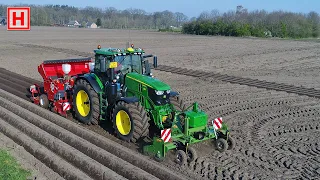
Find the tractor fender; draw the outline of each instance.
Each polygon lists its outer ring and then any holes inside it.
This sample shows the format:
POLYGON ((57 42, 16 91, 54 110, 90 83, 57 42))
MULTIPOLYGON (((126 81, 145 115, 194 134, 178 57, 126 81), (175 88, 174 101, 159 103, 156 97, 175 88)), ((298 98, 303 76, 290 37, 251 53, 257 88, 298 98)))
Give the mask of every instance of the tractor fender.
POLYGON ((170 93, 170 97, 174 97, 179 95, 179 93, 174 91, 171 91, 170 93))
POLYGON ((95 77, 89 74, 84 74, 86 75, 78 76, 77 80, 78 79, 85 79, 92 87, 95 91, 97 93, 101 92, 102 90, 102 89, 97 81, 95 77))
POLYGON ((139 102, 139 98, 138 98, 134 96, 132 97, 121 97, 117 100, 119 101, 123 101, 127 103, 132 103, 139 102))

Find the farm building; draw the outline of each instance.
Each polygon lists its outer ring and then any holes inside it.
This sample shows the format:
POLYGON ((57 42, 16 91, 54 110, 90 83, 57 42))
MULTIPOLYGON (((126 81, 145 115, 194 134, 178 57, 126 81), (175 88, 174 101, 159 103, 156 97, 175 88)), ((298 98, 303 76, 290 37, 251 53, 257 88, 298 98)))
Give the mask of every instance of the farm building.
POLYGON ((66 25, 69 27, 78 27, 82 25, 77 21, 68 21, 70 22, 66 25))
POLYGON ((93 22, 93 23, 88 22, 86 25, 87 28, 98 28, 98 25, 97 27, 96 23, 93 22))

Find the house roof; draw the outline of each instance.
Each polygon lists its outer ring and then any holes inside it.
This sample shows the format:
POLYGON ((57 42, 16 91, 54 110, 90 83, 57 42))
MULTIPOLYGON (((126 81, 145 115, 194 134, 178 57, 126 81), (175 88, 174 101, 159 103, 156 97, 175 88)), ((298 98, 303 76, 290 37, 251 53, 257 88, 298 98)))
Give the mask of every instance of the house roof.
POLYGON ((79 23, 76 21, 70 21, 69 20, 68 25, 72 25, 77 24, 79 23))
POLYGON ((87 26, 91 26, 91 25, 96 23, 93 22, 89 22, 85 25, 87 26))

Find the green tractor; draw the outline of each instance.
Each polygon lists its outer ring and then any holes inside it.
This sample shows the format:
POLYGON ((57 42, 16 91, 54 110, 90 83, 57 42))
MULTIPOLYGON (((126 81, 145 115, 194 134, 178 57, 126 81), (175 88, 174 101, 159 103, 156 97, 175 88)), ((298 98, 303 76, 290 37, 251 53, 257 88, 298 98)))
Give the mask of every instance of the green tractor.
POLYGON ((221 121, 217 124, 213 120, 211 125, 208 125, 208 115, 199 109, 197 102, 187 107, 180 98, 178 93, 171 90, 170 86, 154 77, 151 72, 151 66, 147 58, 153 57, 153 67, 157 68, 157 57, 152 55, 145 55, 144 50, 133 46, 122 49, 112 48, 103 48, 99 45, 94 51, 95 55, 94 67, 91 73, 85 74, 78 77, 75 83, 73 95, 73 105, 76 118, 80 121, 86 124, 97 124, 101 121, 107 120, 112 122, 114 131, 120 139, 134 143, 146 139, 151 140, 143 148, 143 153, 154 156, 158 160, 163 160, 169 150, 176 149, 176 161, 180 164, 193 161, 197 156, 196 151, 188 145, 208 140, 215 142, 217 149, 221 152, 230 149, 234 146, 234 142, 230 135, 227 125, 221 121))

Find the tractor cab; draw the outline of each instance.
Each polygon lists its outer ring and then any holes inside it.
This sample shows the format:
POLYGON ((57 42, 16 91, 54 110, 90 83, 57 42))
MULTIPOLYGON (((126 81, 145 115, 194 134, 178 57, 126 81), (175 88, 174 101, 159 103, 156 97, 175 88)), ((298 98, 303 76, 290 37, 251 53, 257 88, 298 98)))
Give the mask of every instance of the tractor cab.
MULTIPOLYGON (((95 56, 95 60, 94 73, 100 73, 101 76, 107 76, 111 78, 121 78, 121 83, 124 83, 124 78, 126 74, 133 72, 145 75, 152 76, 150 69, 150 63, 145 59, 154 55, 144 55, 144 50, 140 48, 134 48, 134 46, 132 43, 131 47, 125 49, 113 48, 102 48, 98 44, 98 48, 94 50, 95 56), (113 68, 112 72, 107 70, 110 68, 113 68), (115 77, 111 77, 113 73, 115 77)), ((154 60, 154 67, 158 66, 157 65, 157 58, 155 55, 154 60)))

